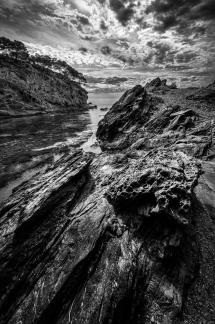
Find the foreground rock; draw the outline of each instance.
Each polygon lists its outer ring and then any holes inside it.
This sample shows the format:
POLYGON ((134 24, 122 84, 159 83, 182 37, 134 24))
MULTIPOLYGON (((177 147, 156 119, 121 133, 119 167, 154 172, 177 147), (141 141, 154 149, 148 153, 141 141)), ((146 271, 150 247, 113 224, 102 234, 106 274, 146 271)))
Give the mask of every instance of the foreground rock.
POLYGON ((0 323, 83 323, 87 324, 124 323, 197 323, 214 321, 215 301, 214 280, 215 264, 215 232, 214 213, 215 189, 213 151, 214 124, 209 117, 191 109, 184 109, 178 106, 167 106, 163 100, 149 95, 143 87, 137 86, 125 93, 106 115, 99 125, 97 134, 103 153, 96 156, 85 154, 78 150, 60 160, 43 175, 39 175, 17 189, 0 211, 1 251, 0 274, 1 272, 0 303, 0 323))

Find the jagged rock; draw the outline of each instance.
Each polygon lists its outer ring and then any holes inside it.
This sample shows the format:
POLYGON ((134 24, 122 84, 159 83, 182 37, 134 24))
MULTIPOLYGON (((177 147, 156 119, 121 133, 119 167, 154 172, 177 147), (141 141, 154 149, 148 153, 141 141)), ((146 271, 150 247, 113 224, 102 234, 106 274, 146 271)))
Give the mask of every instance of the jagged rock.
POLYGON ((146 90, 148 88, 155 88, 159 87, 164 83, 166 86, 166 80, 163 80, 163 83, 159 77, 156 78, 146 84, 145 86, 146 90))
POLYGON ((147 83, 146 83, 145 87, 148 91, 153 92, 159 91, 163 93, 171 89, 176 89, 177 87, 175 83, 170 84, 172 85, 167 85, 167 80, 165 79, 162 80, 158 77, 151 81, 147 83))
POLYGON ((148 94, 143 87, 137 86, 125 93, 106 115, 99 125, 97 136, 104 151, 96 156, 85 154, 78 150, 58 161, 44 174, 40 174, 18 188, 0 210, 0 272, 1 276, 0 295, 0 323, 77 324, 105 324, 109 323, 124 324, 178 323, 191 324, 214 321, 215 301, 215 238, 214 203, 215 199, 214 160, 208 161, 208 154, 213 151, 214 131, 214 124, 211 117, 189 108, 176 105, 168 105, 163 101, 148 94))
POLYGON ((115 103, 105 116, 104 119, 99 122, 98 128, 96 134, 102 149, 120 149, 128 147, 131 143, 130 135, 135 135, 135 131, 134 127, 138 128, 144 125, 149 119, 152 114, 156 108, 155 106, 158 101, 159 103, 159 98, 153 98, 147 95, 146 90, 142 86, 138 85, 130 90, 126 91, 124 95, 115 103))
POLYGON ((193 109, 182 110, 179 105, 164 107, 161 99, 148 95, 144 89, 138 88, 140 92, 137 92, 137 88, 132 88, 127 97, 127 91, 123 96, 108 112, 99 124, 97 132, 97 137, 103 150, 117 150, 131 147, 131 149, 142 149, 149 150, 162 147, 170 146, 174 149, 180 148, 183 152, 200 157, 207 154, 211 146, 211 136, 214 125, 205 118, 200 117, 193 109), (198 130, 206 124, 208 125, 205 130, 204 136, 197 136, 198 130), (128 101, 131 96, 133 101, 128 101))
POLYGON ((194 111, 190 109, 186 110, 180 110, 180 106, 174 106, 166 109, 153 116, 145 126, 146 126, 148 130, 157 132, 161 132, 169 130, 186 130, 191 127, 195 125, 195 121, 197 120, 198 116, 198 114, 194 112, 194 111))

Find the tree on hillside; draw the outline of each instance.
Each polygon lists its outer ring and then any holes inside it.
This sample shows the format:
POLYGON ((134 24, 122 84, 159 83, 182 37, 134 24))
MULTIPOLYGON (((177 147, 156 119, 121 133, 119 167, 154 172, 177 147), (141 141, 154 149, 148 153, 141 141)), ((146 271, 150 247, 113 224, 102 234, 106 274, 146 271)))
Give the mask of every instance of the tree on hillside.
POLYGON ((86 83, 87 82, 83 74, 77 71, 64 61, 60 60, 56 58, 52 58, 48 55, 42 55, 36 54, 30 56, 26 47, 22 42, 16 40, 12 41, 5 37, 0 37, 0 51, 3 51, 0 55, 6 57, 11 58, 17 60, 29 62, 30 64, 39 65, 45 68, 56 71, 61 74, 67 78, 80 82, 86 83))
POLYGON ((30 57, 30 60, 35 64, 39 64, 45 67, 56 70, 60 73, 72 80, 77 79, 81 82, 87 83, 86 82, 86 80, 82 73, 80 73, 73 68, 64 61, 60 60, 56 58, 51 58, 51 57, 47 55, 43 55, 35 54, 30 57))
POLYGON ((27 60, 29 56, 26 46, 21 42, 16 40, 12 41, 9 39, 5 37, 0 37, 0 50, 7 52, 12 58, 22 60, 27 60))

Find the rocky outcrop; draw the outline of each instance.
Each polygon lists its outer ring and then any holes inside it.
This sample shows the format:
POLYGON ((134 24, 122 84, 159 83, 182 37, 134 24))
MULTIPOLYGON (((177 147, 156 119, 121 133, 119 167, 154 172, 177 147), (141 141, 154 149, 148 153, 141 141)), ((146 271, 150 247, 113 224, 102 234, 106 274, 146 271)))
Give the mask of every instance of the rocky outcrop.
POLYGON ((196 92, 188 96, 187 97, 188 100, 192 100, 214 104, 215 100, 215 90, 207 89, 203 89, 201 90, 196 92))
POLYGON ((76 82, 58 73, 51 70, 27 61, 22 61, 11 57, 7 56, 1 56, 0 65, 0 117, 15 117, 53 112, 60 112, 60 113, 83 109, 86 109, 87 103, 87 92, 76 82))
POLYGON ((120 149, 128 147, 134 139, 133 136, 137 136, 137 130, 141 128, 150 118, 150 117, 156 109, 156 105, 163 101, 158 98, 154 98, 147 95, 145 88, 140 85, 138 85, 133 88, 125 92, 118 102, 115 103, 110 110, 100 122, 97 132, 97 137, 99 140, 100 146, 104 149, 120 149))
POLYGON ((207 86, 208 89, 215 90, 215 79, 212 83, 207 86))
POLYGON ((162 80, 158 77, 146 83, 145 88, 150 92, 160 92, 165 93, 165 92, 170 90, 171 89, 176 89, 177 87, 175 83, 170 84, 172 85, 167 85, 167 80, 165 79, 162 80))
POLYGON ((145 89, 141 86, 137 86, 123 95, 118 102, 117 101, 99 124, 97 132, 98 140, 102 149, 112 151, 126 148, 137 149, 143 149, 147 151, 154 149, 164 148, 167 146, 174 148, 180 148, 183 152, 191 154, 195 156, 200 156, 206 154, 210 149, 212 137, 211 126, 212 121, 206 115, 204 118, 191 109, 181 110, 180 106, 168 106, 164 105, 162 98, 152 96, 147 94, 145 89), (198 136, 199 132, 201 135, 205 136, 198 136))
POLYGON ((167 80, 165 79, 161 81, 162 80, 158 77, 149 82, 144 86, 147 88, 157 88, 161 86, 162 85, 166 85, 167 80))
POLYGON ((188 101, 189 100, 192 100, 201 102, 205 103, 204 102, 211 104, 214 104, 215 102, 215 81, 214 81, 205 88, 198 89, 198 90, 191 94, 187 96, 188 101))
POLYGON ((191 109, 184 109, 177 105, 169 106, 162 100, 147 93, 144 87, 137 86, 125 93, 106 115, 99 125, 97 135, 103 151, 100 155, 84 154, 79 150, 65 156, 46 171, 18 188, 0 210, 0 252, 0 271, 1 275, 0 300, 0 323, 74 323, 97 324, 114 323, 122 324, 159 323, 197 323, 214 321, 215 302, 214 279, 215 263, 214 180, 215 165, 212 158, 214 131, 214 125, 211 117, 191 109))

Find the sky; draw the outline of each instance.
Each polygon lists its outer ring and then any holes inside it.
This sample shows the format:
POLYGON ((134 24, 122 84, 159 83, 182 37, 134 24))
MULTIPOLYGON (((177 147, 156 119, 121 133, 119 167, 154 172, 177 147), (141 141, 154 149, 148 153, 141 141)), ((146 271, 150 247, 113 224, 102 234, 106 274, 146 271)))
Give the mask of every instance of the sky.
POLYGON ((169 83, 176 81, 178 86, 204 86, 211 82, 215 79, 215 67, 214 63, 215 55, 215 0, 0 0, 0 34, 11 39, 16 39, 24 42, 31 53, 47 54, 65 60, 75 68, 87 76, 89 91, 113 91, 125 89, 137 84, 143 84, 157 76, 167 79, 169 83))

